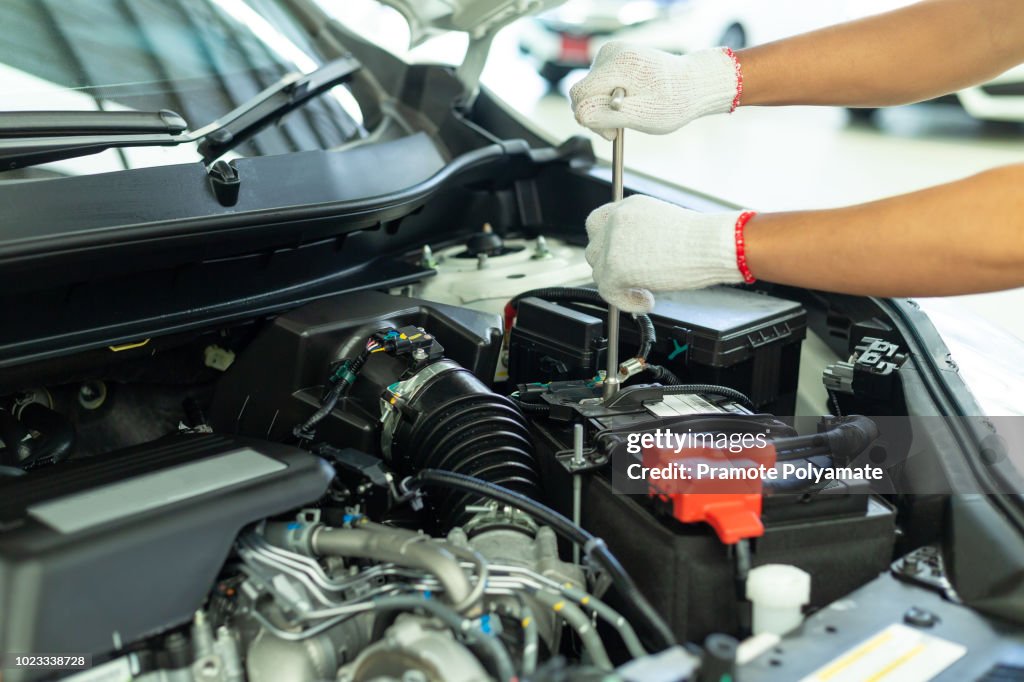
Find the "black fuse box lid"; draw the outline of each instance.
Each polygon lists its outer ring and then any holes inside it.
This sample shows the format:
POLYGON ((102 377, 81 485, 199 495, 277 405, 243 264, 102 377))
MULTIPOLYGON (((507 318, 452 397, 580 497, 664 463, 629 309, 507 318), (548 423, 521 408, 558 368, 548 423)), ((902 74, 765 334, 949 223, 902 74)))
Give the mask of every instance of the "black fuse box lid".
POLYGON ((567 352, 579 353, 596 348, 603 337, 603 320, 592 315, 534 297, 528 297, 519 302, 516 321, 516 331, 527 334, 543 331, 545 341, 567 352))
POLYGON ((752 357, 760 347, 801 341, 806 337, 807 325, 806 311, 800 304, 753 291, 728 287, 712 287, 700 290, 673 292, 659 292, 656 297, 656 306, 650 316, 658 329, 659 341, 666 337, 673 353, 686 353, 688 361, 712 367, 729 367, 752 357))

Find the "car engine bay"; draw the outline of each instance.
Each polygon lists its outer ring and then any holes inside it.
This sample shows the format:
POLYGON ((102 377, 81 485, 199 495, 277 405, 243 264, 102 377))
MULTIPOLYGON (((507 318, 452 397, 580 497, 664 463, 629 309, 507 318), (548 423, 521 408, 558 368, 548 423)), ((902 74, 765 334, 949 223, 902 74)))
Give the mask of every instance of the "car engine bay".
MULTIPOLYGON (((819 470, 866 464, 879 429, 865 414, 900 414, 906 352, 875 317, 853 325, 850 359, 837 359, 809 334, 808 313, 801 302, 745 287, 664 295, 651 315, 623 316, 622 388, 613 400, 602 400, 606 307, 588 283, 581 247, 553 236, 503 237, 487 224, 466 241, 408 254, 437 276, 389 290, 326 297, 273 317, 201 333, 181 334, 57 361, 46 386, 25 386, 7 396, 0 411, 0 607, 6 614, 0 651, 87 651, 110 680, 447 680, 722 679, 758 656, 744 648, 777 607, 800 621, 876 583, 914 552, 931 551, 899 495, 878 495, 868 482, 784 477, 723 494, 742 503, 724 511, 700 500, 722 498, 628 482, 627 468, 651 463, 636 443, 662 432, 717 434, 713 451, 751 453, 738 443, 761 442, 770 469, 798 459, 819 470), (796 579, 760 572, 768 587, 754 588, 758 568, 796 570, 796 579), (789 603, 776 607, 772 595, 790 590, 789 603)), ((777 655, 744 680, 781 665, 777 655)))
MULTIPOLYGON (((1005 462, 958 421, 968 389, 946 390, 960 377, 941 339, 912 302, 851 297, 763 283, 661 294, 651 314, 610 318, 584 254, 584 220, 618 188, 702 211, 724 210, 719 201, 633 172, 616 179, 585 138, 546 140, 477 83, 491 34, 475 36, 464 68, 405 63, 325 15, 315 2, 298 1, 291 10, 328 70, 312 82, 346 84, 362 118, 346 141, 265 154, 223 153, 255 131, 281 126, 316 91, 286 76, 274 98, 259 95, 243 125, 210 139, 209 163, 173 163, 72 177, 1 181, 0 367, 0 682, 70 679, 74 682, 510 682, 756 682, 760 680, 928 680, 951 668, 955 679, 1022 679, 1024 664, 1024 514, 972 489, 981 463, 1005 462), (695 481, 657 476, 701 467, 761 477, 695 481), (9 667, 10 656, 52 658, 72 654, 70 666, 9 667), (901 431, 913 416, 935 419, 908 439, 901 431), (609 350, 614 334, 620 362, 609 383, 609 350)), ((466 3, 423 3, 448 23, 481 17, 466 3)), ((482 3, 525 11, 538 3, 482 3)), ((392 2, 416 20, 418 3, 392 2)))

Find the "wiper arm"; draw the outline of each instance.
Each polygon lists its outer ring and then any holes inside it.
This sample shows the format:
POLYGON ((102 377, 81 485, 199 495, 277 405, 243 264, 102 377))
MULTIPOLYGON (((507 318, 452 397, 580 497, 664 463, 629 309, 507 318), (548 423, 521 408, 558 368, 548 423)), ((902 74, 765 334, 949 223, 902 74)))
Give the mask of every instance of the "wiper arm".
POLYGON ((205 161, 209 163, 293 110, 300 107, 324 92, 348 80, 362 65, 354 57, 343 57, 332 61, 305 75, 294 74, 287 76, 224 116, 191 134, 192 140, 201 139, 199 150, 205 161))
POLYGON ((0 171, 93 154, 112 148, 166 146, 197 142, 204 161, 209 163, 288 113, 333 87, 348 80, 361 66, 353 57, 344 57, 330 62, 308 74, 290 74, 219 119, 191 133, 186 133, 187 125, 182 117, 174 112, 68 111, 0 112, 0 171))

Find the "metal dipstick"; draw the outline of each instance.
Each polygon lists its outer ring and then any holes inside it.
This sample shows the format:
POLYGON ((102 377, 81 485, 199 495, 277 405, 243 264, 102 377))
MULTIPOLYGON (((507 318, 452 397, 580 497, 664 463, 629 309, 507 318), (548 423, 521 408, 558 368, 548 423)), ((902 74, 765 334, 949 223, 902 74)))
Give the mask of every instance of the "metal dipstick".
MULTIPOLYGON (((608 338, 607 349, 607 367, 603 395, 606 400, 614 396, 620 388, 619 369, 619 311, 616 306, 610 305, 608 314, 607 331, 608 338)), ((612 164, 613 168, 612 186, 614 202, 621 201, 624 195, 623 178, 624 160, 624 128, 617 128, 614 135, 612 164)), ((610 108, 615 111, 620 111, 626 93, 623 88, 616 88, 611 95, 610 108)))

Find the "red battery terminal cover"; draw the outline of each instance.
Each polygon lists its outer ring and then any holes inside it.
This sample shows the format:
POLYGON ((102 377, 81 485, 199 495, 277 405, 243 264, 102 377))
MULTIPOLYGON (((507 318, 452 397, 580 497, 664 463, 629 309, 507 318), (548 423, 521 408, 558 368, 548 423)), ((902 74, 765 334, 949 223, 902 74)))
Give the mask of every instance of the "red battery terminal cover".
POLYGON ((761 517, 764 473, 774 468, 776 461, 775 446, 767 444, 731 451, 711 448, 689 448, 678 451, 664 448, 645 448, 643 452, 643 466, 647 471, 649 494, 671 505, 672 517, 683 523, 709 523, 724 544, 734 544, 743 539, 759 537, 765 533, 761 517))

